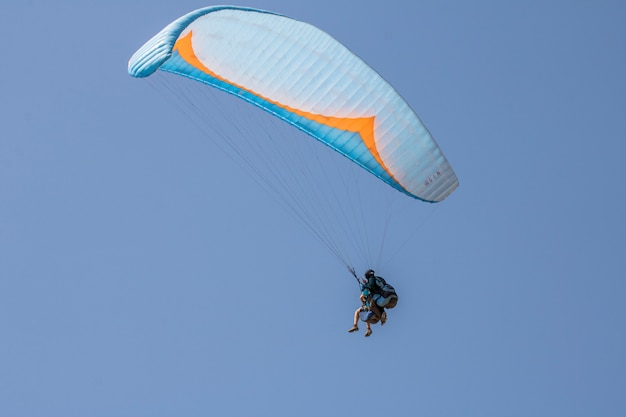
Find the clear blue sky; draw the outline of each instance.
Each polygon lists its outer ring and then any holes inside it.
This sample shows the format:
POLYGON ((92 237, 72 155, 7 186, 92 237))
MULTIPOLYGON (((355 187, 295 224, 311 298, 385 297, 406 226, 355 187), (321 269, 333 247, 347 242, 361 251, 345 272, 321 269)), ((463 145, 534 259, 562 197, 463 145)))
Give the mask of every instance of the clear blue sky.
POLYGON ((425 416, 626 416, 625 260, 626 256, 624 113, 626 109, 626 5, 619 1, 385 1, 248 1, 245 5, 274 11, 315 24, 348 46, 376 69, 404 96, 434 134, 460 178, 461 187, 442 203, 422 209, 426 222, 406 214, 406 224, 421 224, 417 234, 381 272, 397 287, 401 299, 385 327, 376 326, 373 337, 346 333, 359 295, 353 281, 333 256, 214 147, 152 84, 127 76, 126 65, 132 53, 171 20, 207 4, 199 1, 21 1, 1 5, 0 26, 4 49, 0 81, 2 133, 0 137, 0 416, 343 416, 364 415, 425 416))

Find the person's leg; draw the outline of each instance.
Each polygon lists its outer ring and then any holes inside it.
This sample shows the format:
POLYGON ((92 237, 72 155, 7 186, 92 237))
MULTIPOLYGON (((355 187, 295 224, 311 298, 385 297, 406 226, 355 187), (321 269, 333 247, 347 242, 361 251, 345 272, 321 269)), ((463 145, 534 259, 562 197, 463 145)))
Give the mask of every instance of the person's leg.
POLYGON ((385 310, 384 309, 380 309, 382 310, 380 322, 381 322, 381 325, 384 325, 386 323, 387 319, 387 314, 385 310))
POLYGON ((372 299, 370 303, 370 312, 371 310, 379 321, 382 317, 382 313, 383 311, 381 307, 380 308, 376 302, 376 299, 372 299))
POLYGON ((358 307, 354 314, 354 318, 353 327, 352 327, 347 331, 350 332, 358 331, 358 325, 359 315, 361 311, 362 307, 358 307))

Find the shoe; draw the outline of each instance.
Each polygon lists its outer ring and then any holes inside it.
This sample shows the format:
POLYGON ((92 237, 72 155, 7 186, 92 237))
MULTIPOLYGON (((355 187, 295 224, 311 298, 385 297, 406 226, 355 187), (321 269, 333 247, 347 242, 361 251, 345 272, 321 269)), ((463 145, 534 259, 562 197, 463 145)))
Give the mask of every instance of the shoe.
POLYGON ((384 312, 382 313, 380 321, 381 321, 381 325, 384 325, 386 323, 387 319, 387 315, 386 311, 382 311, 384 312))
POLYGON ((369 337, 372 333, 372 330, 370 329, 368 329, 365 334, 365 337, 369 337))
POLYGON ((354 325, 356 326, 354 326, 347 331, 351 333, 359 330, 358 326, 354 325))

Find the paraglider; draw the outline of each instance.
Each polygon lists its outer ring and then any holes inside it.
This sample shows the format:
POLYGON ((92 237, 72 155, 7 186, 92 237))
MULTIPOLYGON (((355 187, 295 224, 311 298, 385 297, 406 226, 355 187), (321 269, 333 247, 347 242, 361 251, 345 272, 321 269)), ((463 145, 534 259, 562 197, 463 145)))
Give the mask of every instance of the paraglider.
MULTIPOLYGON (((213 6, 196 10, 173 21, 135 52, 128 63, 128 71, 131 76, 140 78, 149 77, 159 70, 191 79, 229 93, 258 107, 301 130, 395 190, 415 200, 433 203, 442 201, 458 187, 458 179, 434 138, 405 100, 372 68, 329 34, 307 23, 268 11, 236 6, 213 6)), ((356 313, 373 313, 378 321, 386 321, 385 308, 392 308, 398 299, 392 287, 377 278, 372 271, 362 289, 370 292, 361 299, 367 309, 356 313)), ((350 268, 352 264, 340 252, 339 246, 327 238, 343 229, 344 221, 338 222, 341 227, 317 227, 311 217, 306 217, 305 224, 350 268)), ((304 211, 299 202, 291 207, 298 216, 315 216, 319 210, 304 211)), ((325 182, 340 181, 340 175, 325 182)), ((304 153, 302 160, 313 159, 304 153)), ((336 217, 320 215, 324 219, 336 217)))
POLYGON ((360 284, 361 294, 360 296, 361 306, 357 308, 354 314, 353 326, 347 331, 351 333, 359 330, 358 321, 360 320, 366 323, 367 330, 364 337, 369 337, 372 333, 371 324, 375 324, 379 322, 383 325, 387 322, 387 312, 384 310, 394 308, 397 304, 398 296, 394 288, 381 277, 376 275, 374 270, 370 269, 365 272, 363 280, 360 282, 353 268, 350 271, 360 284))

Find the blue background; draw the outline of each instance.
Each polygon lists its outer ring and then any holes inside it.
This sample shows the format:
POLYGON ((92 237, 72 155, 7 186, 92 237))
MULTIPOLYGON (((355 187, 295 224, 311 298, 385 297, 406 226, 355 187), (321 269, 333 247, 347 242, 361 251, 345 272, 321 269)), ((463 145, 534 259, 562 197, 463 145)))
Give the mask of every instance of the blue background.
POLYGON ((372 338, 347 333, 359 292, 340 263, 220 152, 154 89, 127 74, 126 65, 132 53, 170 21, 207 3, 196 1, 22 1, 1 5, 0 34, 4 44, 0 86, 0 416, 339 416, 392 414, 396 416, 625 416, 626 366, 624 261, 626 254, 624 112, 626 108, 626 5, 619 1, 386 1, 250 1, 244 5, 270 10, 312 23, 346 44, 395 86, 433 132, 460 178, 461 185, 432 215, 383 273, 399 291, 401 300, 384 327, 376 327, 372 338), (263 302, 270 293, 276 303, 263 302))

